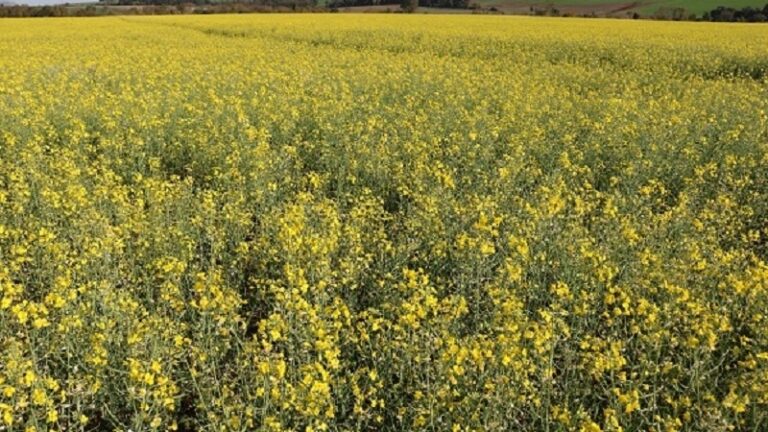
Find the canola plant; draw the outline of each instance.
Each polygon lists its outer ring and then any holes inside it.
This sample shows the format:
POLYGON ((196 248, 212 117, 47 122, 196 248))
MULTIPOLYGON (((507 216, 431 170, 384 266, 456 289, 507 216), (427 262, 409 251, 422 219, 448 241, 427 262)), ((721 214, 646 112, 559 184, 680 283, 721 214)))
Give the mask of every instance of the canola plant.
POLYGON ((351 15, 346 14, 5 20, 0 27, 0 431, 709 431, 765 431, 768 423, 768 26, 471 16, 351 15))

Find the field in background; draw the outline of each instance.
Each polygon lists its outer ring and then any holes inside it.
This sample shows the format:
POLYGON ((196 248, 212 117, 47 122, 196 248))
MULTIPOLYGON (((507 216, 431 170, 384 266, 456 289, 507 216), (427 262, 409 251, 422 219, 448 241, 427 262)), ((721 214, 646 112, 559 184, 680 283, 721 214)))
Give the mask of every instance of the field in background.
POLYGON ((477 0, 477 4, 484 7, 494 7, 503 12, 519 14, 538 10, 543 11, 554 8, 563 14, 568 14, 577 16, 593 14, 600 16, 625 17, 637 13, 644 17, 650 17, 677 8, 685 9, 684 19, 688 17, 691 13, 700 18, 703 14, 721 6, 730 7, 738 9, 749 6, 761 9, 767 4, 762 0, 640 0, 636 1, 620 0, 554 0, 550 1, 534 0, 477 0))
POLYGON ((354 15, 342 14, 3 20, 0 65, 0 430, 401 431, 697 431, 766 430, 768 422, 768 26, 479 16, 354 15))
MULTIPOLYGON (((762 0, 705 0, 701 1, 679 0, 555 0, 551 1, 541 0, 420 0, 421 6, 411 11, 420 14, 505 14, 520 15, 582 17, 638 18, 681 21, 750 22, 768 22, 768 10, 762 0)), ((386 4, 365 4, 374 2, 361 0, 251 0, 244 2, 227 0, 206 2, 200 4, 165 1, 139 0, 122 2, 115 0, 102 2, 65 4, 56 6, 26 6, 0 5, 0 18, 41 17, 77 17, 127 15, 230 14, 292 12, 405 13, 399 1, 384 0, 386 4), (352 6, 357 2, 363 6, 352 6)))

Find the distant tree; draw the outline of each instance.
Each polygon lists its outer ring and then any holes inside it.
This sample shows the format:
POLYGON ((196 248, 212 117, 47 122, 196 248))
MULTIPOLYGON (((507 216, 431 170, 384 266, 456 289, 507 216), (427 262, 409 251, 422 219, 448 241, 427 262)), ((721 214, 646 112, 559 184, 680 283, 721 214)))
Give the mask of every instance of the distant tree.
POLYGON ((401 8, 406 12, 410 13, 414 12, 417 8, 419 4, 418 0, 402 0, 401 3, 401 8))
POLYGON ((470 7, 470 3, 469 0, 418 0, 418 6, 425 7, 449 8, 460 9, 466 9, 470 7))
POLYGON ((718 22, 764 22, 768 21, 768 3, 766 6, 761 9, 748 6, 741 9, 737 9, 729 7, 720 6, 704 14, 703 19, 706 20, 718 22))

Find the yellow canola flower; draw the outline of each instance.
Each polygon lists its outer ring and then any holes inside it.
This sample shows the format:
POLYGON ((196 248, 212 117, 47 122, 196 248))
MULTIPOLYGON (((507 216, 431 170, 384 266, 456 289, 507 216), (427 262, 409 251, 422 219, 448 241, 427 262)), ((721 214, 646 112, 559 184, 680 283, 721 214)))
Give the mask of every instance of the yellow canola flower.
POLYGON ((0 371, 0 429, 242 430, 568 430, 597 431, 761 430, 768 421, 768 248, 767 26, 740 24, 504 16, 481 14, 180 14, 176 15, 4 20, 0 34, 0 371))

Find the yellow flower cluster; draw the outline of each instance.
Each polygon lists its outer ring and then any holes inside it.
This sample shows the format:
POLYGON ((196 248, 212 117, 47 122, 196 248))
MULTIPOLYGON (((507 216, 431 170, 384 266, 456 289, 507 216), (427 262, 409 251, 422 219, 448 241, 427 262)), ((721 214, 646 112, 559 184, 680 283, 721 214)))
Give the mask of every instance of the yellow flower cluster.
POLYGON ((2 22, 0 54, 0 431, 361 431, 758 431, 768 425, 768 26, 475 16, 309 15, 252 15, 20 20, 2 22))

